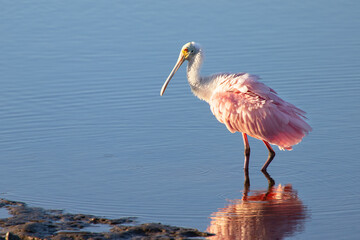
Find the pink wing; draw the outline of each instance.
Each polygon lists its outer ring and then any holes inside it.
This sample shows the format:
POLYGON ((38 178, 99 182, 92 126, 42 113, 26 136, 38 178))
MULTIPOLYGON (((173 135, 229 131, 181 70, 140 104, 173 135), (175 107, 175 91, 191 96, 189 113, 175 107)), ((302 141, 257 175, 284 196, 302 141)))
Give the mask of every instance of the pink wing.
POLYGON ((281 149, 291 150, 293 145, 298 144, 307 133, 311 131, 311 127, 304 121, 304 116, 305 112, 280 98, 275 91, 257 80, 257 76, 242 73, 240 74, 223 74, 216 77, 223 79, 212 95, 209 102, 211 110, 218 120, 226 125, 229 131, 233 133, 237 131, 241 132, 258 139, 263 140, 276 145, 281 149))

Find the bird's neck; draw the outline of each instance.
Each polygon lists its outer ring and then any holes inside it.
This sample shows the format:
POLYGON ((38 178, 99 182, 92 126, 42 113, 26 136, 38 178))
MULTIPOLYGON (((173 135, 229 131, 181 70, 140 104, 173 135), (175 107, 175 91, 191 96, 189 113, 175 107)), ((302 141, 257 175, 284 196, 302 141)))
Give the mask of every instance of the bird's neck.
POLYGON ((211 77, 201 77, 200 75, 200 71, 203 61, 203 54, 201 50, 193 57, 193 58, 188 61, 187 72, 187 76, 189 84, 194 95, 198 97, 198 98, 207 102, 208 102, 211 96, 215 79, 210 76, 211 77))
POLYGON ((204 87, 204 80, 205 79, 200 76, 200 70, 202 65, 203 59, 203 54, 201 50, 193 57, 194 58, 189 59, 187 69, 187 76, 189 84, 193 93, 199 98, 203 100, 207 100, 205 95, 206 95, 204 87))
POLYGON ((193 58, 189 59, 187 69, 187 76, 190 86, 198 86, 201 82, 200 70, 202 65, 203 59, 202 51, 200 50, 193 58))

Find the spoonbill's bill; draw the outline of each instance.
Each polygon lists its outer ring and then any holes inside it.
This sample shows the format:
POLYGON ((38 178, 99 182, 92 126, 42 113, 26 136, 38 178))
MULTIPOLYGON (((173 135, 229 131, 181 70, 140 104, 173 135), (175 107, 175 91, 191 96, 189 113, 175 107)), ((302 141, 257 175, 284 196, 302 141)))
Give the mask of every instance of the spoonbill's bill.
POLYGON ((311 131, 311 127, 304 121, 305 117, 305 112, 280 98, 274 90, 262 83, 258 81, 259 77, 245 73, 221 73, 208 76, 200 76, 200 70, 203 58, 203 51, 199 44, 193 42, 189 42, 183 46, 175 66, 166 80, 159 95, 163 95, 166 88, 171 79, 182 64, 186 59, 188 61, 187 72, 187 76, 192 92, 200 99, 209 103, 212 112, 218 120, 226 125, 227 129, 231 132, 241 132, 243 137, 244 145, 244 153, 245 157, 244 166, 245 171, 248 171, 250 151, 247 135, 263 141, 269 152, 268 158, 261 170, 265 172, 268 166, 274 158, 275 153, 270 144, 276 145, 282 150, 292 150, 292 146, 297 144, 302 141, 303 137, 311 131))

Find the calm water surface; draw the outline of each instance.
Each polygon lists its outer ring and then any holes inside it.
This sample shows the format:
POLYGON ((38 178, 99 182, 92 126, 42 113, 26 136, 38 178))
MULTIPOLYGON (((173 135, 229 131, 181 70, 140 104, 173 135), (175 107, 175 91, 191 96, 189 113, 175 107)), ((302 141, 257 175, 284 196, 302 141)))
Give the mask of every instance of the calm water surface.
POLYGON ((23 201, 35 206, 113 217, 134 216, 141 222, 159 222, 221 233, 229 239, 252 236, 285 239, 358 239, 360 235, 359 141, 360 137, 360 3, 356 1, 260 1, 245 3, 196 1, 163 1, 150 4, 146 1, 120 2, 63 1, 12 2, 3 3, 0 12, 0 163, 0 197, 23 201), (224 125, 217 122, 206 103, 193 98, 186 80, 184 66, 178 71, 163 97, 159 96, 160 88, 175 63, 181 46, 189 41, 196 41, 202 44, 206 52, 203 74, 218 72, 248 72, 260 75, 263 82, 275 89, 280 96, 305 110, 313 130, 292 152, 277 152, 277 156, 268 169, 277 184, 269 190, 267 180, 259 170, 267 158, 267 151, 260 140, 250 139, 252 150, 250 165, 251 188, 246 192, 243 187, 243 148, 241 134, 230 134, 224 125))

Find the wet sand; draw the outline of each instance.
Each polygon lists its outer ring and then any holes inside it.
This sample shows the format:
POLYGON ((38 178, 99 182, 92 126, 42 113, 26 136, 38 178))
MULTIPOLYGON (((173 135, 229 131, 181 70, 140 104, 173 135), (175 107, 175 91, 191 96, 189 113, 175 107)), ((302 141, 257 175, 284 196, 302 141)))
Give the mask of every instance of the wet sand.
POLYGON ((196 229, 185 228, 165 225, 157 223, 136 224, 135 218, 127 217, 116 219, 109 219, 92 215, 64 213, 62 210, 48 210, 41 208, 27 206, 25 203, 21 202, 12 201, 4 199, 0 199, 0 209, 7 209, 9 216, 6 218, 0 218, 0 224, 1 230, 0 239, 13 240, 17 240, 21 239, 28 240, 68 240, 66 239, 78 240, 82 239, 87 240, 120 239, 187 239, 197 237, 206 237, 212 235, 207 233, 201 232, 196 229), (94 232, 85 230, 96 226, 108 227, 110 231, 98 232, 94 232))

